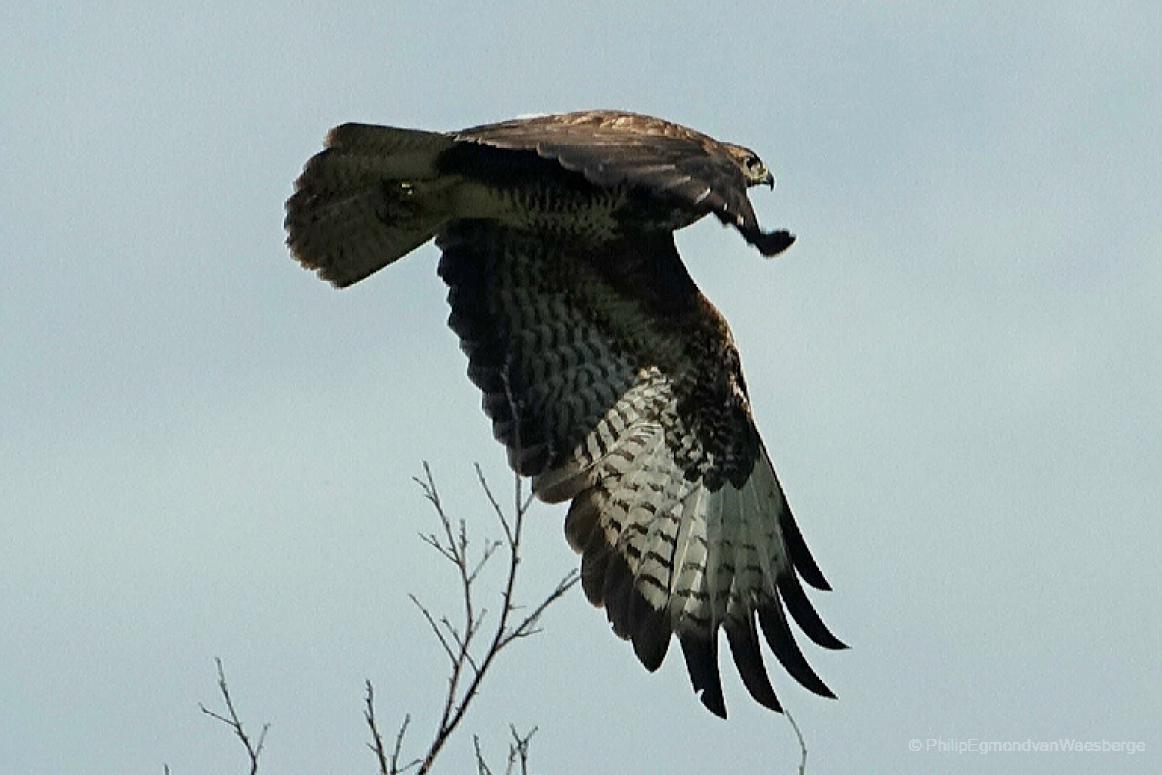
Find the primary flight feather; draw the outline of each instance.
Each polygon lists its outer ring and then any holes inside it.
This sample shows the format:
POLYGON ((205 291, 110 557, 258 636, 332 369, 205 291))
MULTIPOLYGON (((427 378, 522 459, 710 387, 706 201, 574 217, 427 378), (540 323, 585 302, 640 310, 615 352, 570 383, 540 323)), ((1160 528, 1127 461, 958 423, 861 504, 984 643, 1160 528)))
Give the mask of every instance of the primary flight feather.
POLYGON ((807 636, 826 649, 845 647, 821 621, 799 581, 829 590, 797 527, 754 422, 737 351, 725 320, 694 284, 674 246, 673 232, 711 213, 767 256, 779 254, 795 241, 787 231, 762 232, 746 192, 751 185, 773 185, 774 177, 754 152, 661 119, 619 111, 586 111, 519 119, 446 133, 347 123, 330 131, 324 150, 308 161, 287 204, 288 245, 297 260, 340 288, 357 282, 434 238, 443 253, 438 271, 449 287, 450 324, 468 358, 468 376, 483 392, 483 407, 516 472, 532 477, 535 494, 547 502, 571 502, 565 520, 566 537, 582 558, 582 589, 649 670, 657 670, 676 634, 695 690, 708 710, 725 717, 717 650, 722 628, 746 689, 762 706, 781 710, 762 662, 761 639, 797 682, 819 695, 834 696, 803 658, 788 625, 788 612, 807 636))

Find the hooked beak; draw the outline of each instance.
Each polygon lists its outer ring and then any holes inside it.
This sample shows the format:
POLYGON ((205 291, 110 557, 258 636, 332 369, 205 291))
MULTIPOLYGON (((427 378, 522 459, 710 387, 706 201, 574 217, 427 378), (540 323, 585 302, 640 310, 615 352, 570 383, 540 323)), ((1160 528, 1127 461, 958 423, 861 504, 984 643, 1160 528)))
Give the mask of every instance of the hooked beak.
POLYGON ((775 178, 772 172, 768 171, 762 183, 768 185, 769 189, 773 191, 775 184, 775 178))

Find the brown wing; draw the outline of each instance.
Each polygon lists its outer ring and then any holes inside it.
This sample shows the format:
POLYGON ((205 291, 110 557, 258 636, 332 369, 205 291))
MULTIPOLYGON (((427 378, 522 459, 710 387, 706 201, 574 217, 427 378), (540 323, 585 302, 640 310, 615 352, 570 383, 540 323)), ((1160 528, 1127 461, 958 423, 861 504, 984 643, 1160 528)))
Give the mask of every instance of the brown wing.
POLYGON ((469 128, 453 134, 455 140, 467 140, 507 149, 534 150, 543 157, 556 160, 567 169, 580 172, 592 183, 606 187, 624 183, 650 190, 700 214, 713 213, 725 223, 736 226, 745 233, 760 233, 756 217, 746 192, 747 188, 742 172, 713 138, 672 122, 638 114, 615 111, 586 111, 514 120, 469 128))
POLYGON ((582 587, 593 604, 604 605, 615 633, 632 641, 639 660, 652 671, 661 664, 673 633, 677 633, 694 688, 710 711, 726 716, 717 659, 718 630, 723 627, 745 686, 760 704, 780 710, 763 666, 758 629, 786 669, 812 692, 833 696, 806 662, 792 638, 784 611, 789 611, 810 638, 828 648, 842 648, 807 600, 798 576, 817 588, 828 588, 799 533, 751 417, 734 344, 722 318, 697 290, 681 262, 670 233, 596 248, 508 230, 486 221, 461 221, 448 226, 437 240, 443 251, 439 272, 449 286, 450 323, 469 359, 468 375, 482 390, 484 407, 516 470, 534 477, 534 491, 550 503, 573 499, 565 523, 570 544, 582 555, 582 587))

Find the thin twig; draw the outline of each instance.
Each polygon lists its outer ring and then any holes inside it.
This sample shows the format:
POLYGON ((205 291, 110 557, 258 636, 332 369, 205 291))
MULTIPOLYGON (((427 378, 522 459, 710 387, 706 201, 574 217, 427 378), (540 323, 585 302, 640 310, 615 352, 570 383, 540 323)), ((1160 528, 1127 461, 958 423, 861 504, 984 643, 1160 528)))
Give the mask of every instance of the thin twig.
POLYGON ((506 775, 512 775, 514 765, 519 764, 520 768, 520 775, 527 775, 528 755, 530 740, 538 732, 538 727, 534 726, 528 733, 522 736, 517 732, 515 726, 510 724, 510 731, 513 741, 510 745, 509 754, 506 770, 506 775))
POLYGON ((485 761, 481 750, 479 736, 474 734, 473 737, 473 743, 477 766, 477 775, 492 775, 491 771, 485 761))
POLYGON ((404 737, 411 720, 410 714, 405 714, 404 719, 397 733, 391 757, 391 775, 397 775, 421 764, 421 760, 417 758, 412 760, 402 767, 399 766, 400 754, 404 737))
POLYGON ((375 754, 379 769, 379 775, 391 775, 388 766, 387 757, 375 717, 374 708, 374 693, 371 681, 369 679, 364 682, 366 690, 364 716, 372 735, 372 743, 367 744, 375 754))
POLYGON ((432 616, 430 612, 418 599, 414 594, 409 593, 408 596, 421 612, 439 641, 450 661, 454 663, 457 657, 445 639, 439 627, 432 616))
MULTIPOLYGON (((475 463, 474 466, 478 481, 494 513, 497 517, 505 533, 506 539, 511 548, 514 541, 514 537, 510 529, 509 524, 502 508, 490 488, 479 463, 475 463)), ((515 480, 520 481, 519 476, 515 480)))
POLYGON ((364 716, 372 736, 372 742, 367 744, 376 756, 378 768, 378 775, 400 775, 420 764, 420 760, 416 759, 402 766, 399 763, 403 740, 410 722, 410 715, 406 715, 397 733, 391 755, 387 754, 374 712, 374 691, 371 683, 368 679, 365 683, 366 689, 364 716))
POLYGON ((572 569, 560 580, 552 592, 523 620, 519 626, 509 632, 503 641, 502 647, 516 639, 526 637, 540 632, 536 625, 545 610, 560 598, 574 585, 580 580, 580 570, 572 569))
POLYGON ((258 763, 269 727, 269 723, 264 723, 256 743, 252 741, 239 718, 233 703, 225 677, 221 658, 215 657, 218 676, 218 686, 226 705, 228 716, 223 715, 209 709, 203 704, 199 703, 199 707, 202 713, 228 726, 240 740, 246 749, 250 762, 250 775, 255 775, 258 771, 258 763))
POLYGON ((793 716, 788 709, 784 707, 783 712, 796 735, 800 749, 801 756, 798 768, 798 775, 805 775, 808 752, 805 740, 798 725, 793 716))

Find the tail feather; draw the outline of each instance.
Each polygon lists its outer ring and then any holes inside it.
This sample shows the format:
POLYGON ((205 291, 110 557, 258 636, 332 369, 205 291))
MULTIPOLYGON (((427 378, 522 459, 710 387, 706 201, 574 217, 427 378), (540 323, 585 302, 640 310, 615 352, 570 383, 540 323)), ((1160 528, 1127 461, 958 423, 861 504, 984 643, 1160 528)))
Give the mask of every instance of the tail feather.
POLYGON ((355 123, 347 123, 331 129, 326 138, 326 148, 340 149, 346 153, 373 156, 392 159, 399 177, 432 177, 435 171, 432 161, 437 154, 451 146, 453 140, 449 135, 439 132, 355 123))
POLYGON ((287 243, 297 261, 340 288, 359 281, 430 240, 448 217, 440 193, 436 160, 451 143, 450 137, 437 133, 347 123, 330 131, 326 148, 307 163, 286 206, 287 243))

